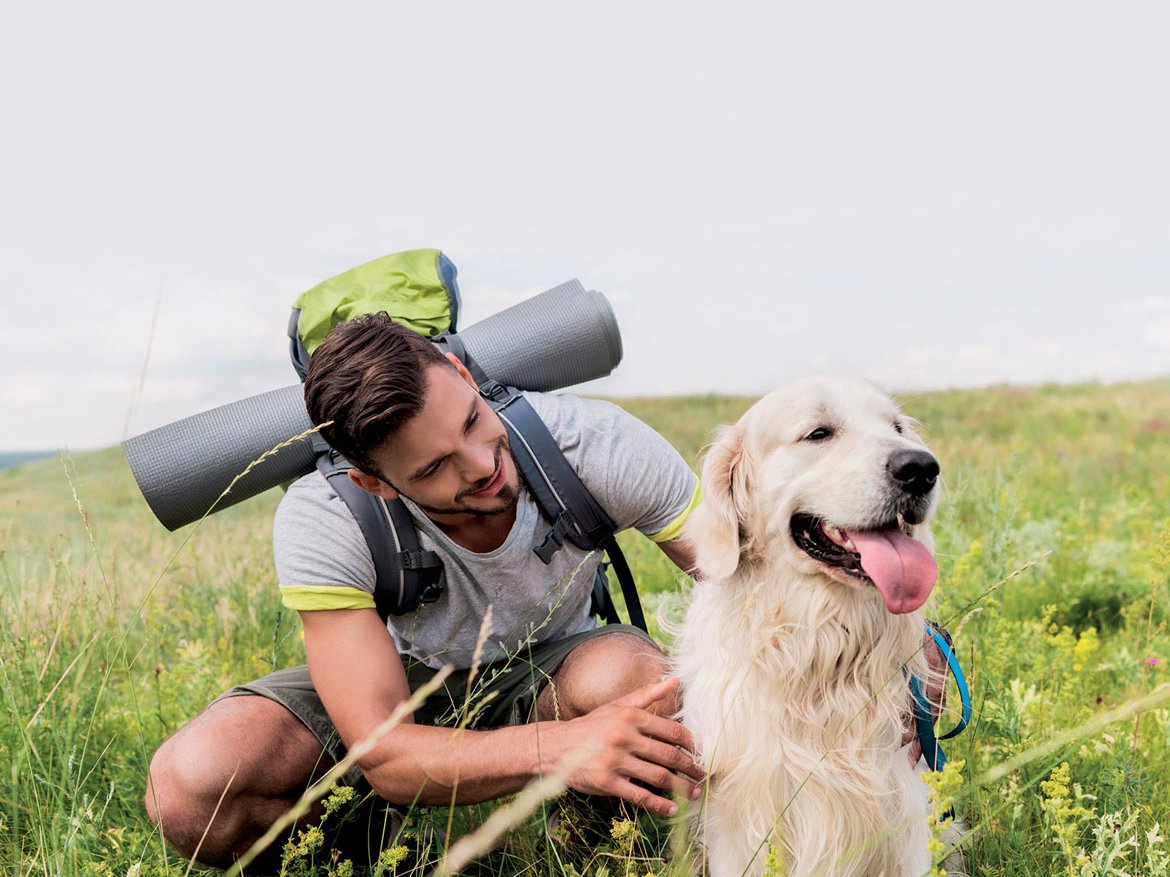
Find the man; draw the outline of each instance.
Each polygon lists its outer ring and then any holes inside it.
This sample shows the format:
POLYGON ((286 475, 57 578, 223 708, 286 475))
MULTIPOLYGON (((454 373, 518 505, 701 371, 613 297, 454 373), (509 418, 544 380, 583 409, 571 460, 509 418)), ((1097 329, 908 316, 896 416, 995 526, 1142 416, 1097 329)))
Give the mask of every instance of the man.
MULTIPOLYGON (((358 765, 376 795, 397 805, 473 803, 512 793, 569 758, 568 786, 582 793, 620 798, 664 816, 676 811, 670 794, 696 798, 700 779, 688 732, 670 718, 676 701, 664 656, 639 630, 619 625, 598 628, 589 616, 592 570, 584 552, 567 542, 546 566, 531 550, 548 529, 517 473, 504 427, 461 364, 442 356, 432 343, 379 314, 339 325, 315 352, 305 387, 307 410, 328 441, 356 467, 349 475, 364 490, 387 499, 402 496, 416 524, 422 546, 443 558, 447 588, 440 600, 383 624, 373 606, 373 563, 353 516, 317 472, 292 485, 275 516, 274 545, 284 604, 301 613, 308 664, 232 689, 163 744, 153 758, 146 793, 147 811, 173 846, 210 864, 226 865, 250 846, 318 775, 368 734, 440 667, 450 663, 457 670, 412 718, 384 735, 358 765), (468 670, 479 650, 485 662, 473 679, 468 670), (462 718, 471 726, 457 731, 439 724, 462 718), (583 746, 597 749, 581 761, 583 746)), ((678 533, 699 495, 695 476, 664 439, 613 405, 568 397, 532 394, 529 398, 590 491, 620 527, 641 529, 684 571, 693 568, 692 552, 678 533)))

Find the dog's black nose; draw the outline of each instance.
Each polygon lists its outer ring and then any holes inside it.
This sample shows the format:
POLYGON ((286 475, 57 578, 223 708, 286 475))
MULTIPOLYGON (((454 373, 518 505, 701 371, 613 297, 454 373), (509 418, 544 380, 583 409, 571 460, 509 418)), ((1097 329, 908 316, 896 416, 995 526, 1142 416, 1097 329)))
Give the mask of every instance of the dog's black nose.
POLYGON ((905 492, 915 496, 925 496, 934 486, 940 471, 938 461, 927 451, 916 449, 905 449, 894 452, 888 459, 888 469, 893 479, 905 492))

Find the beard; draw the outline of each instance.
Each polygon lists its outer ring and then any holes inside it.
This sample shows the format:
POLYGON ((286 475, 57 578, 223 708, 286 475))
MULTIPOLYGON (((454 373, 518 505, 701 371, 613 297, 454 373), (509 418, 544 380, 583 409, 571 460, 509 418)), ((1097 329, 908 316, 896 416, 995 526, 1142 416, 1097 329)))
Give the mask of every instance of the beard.
POLYGON ((495 516, 511 511, 518 504, 518 488, 506 482, 490 501, 491 505, 468 505, 465 501, 469 496, 491 484, 501 467, 503 455, 510 452, 506 435, 500 439, 494 452, 495 470, 492 475, 476 483, 457 494, 451 506, 445 507, 427 505, 410 498, 420 510, 432 515, 454 515, 495 516))

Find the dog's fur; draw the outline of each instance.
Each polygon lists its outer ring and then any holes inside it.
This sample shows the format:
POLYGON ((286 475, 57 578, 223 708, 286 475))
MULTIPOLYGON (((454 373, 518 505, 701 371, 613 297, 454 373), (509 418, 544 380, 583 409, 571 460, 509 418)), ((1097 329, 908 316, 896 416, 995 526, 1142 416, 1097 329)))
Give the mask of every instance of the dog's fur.
POLYGON ((917 877, 929 869, 926 789, 901 743, 910 707, 906 670, 925 678, 930 670, 921 655, 925 619, 920 609, 893 615, 872 583, 827 567, 799 548, 791 520, 801 512, 848 531, 877 529, 896 521, 902 531, 932 546, 925 521, 937 505, 937 486, 908 497, 890 473, 891 453, 926 447, 889 397, 866 381, 819 377, 798 382, 766 396, 717 439, 703 463, 704 500, 687 528, 701 574, 676 645, 676 671, 682 682, 682 720, 693 733, 710 780, 697 824, 711 875, 761 874, 771 846, 789 877, 917 877))

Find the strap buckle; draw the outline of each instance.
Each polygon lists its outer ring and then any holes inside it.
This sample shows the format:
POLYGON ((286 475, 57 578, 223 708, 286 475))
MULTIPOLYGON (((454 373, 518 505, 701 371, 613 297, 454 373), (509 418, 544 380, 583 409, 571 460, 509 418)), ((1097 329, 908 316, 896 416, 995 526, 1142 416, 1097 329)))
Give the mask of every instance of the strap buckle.
POLYGON ((559 514, 545 537, 539 545, 535 547, 534 551, 544 564, 549 564, 557 551, 563 546, 565 538, 575 528, 575 522, 570 512, 566 509, 559 514))
POLYGON ((420 550, 403 550, 398 553, 397 557, 400 567, 404 570, 415 570, 424 571, 430 569, 442 567, 442 562, 434 551, 420 550))
POLYGON ((498 403, 505 402, 510 396, 509 390, 506 386, 491 378, 486 378, 479 386, 480 393, 493 402, 498 403))

